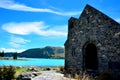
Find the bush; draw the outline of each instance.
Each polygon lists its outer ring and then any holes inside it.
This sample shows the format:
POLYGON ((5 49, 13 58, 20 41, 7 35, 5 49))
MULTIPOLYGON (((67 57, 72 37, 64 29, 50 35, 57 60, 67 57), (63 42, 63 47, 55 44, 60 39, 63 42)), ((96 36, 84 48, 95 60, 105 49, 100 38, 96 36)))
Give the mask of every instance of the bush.
POLYGON ((61 73, 64 73, 65 70, 63 66, 59 66, 59 69, 61 73))
POLYGON ((15 78, 14 76, 16 71, 15 72, 15 68, 12 66, 1 66, 0 69, 0 80, 11 80, 15 78))
POLYGON ((107 71, 103 71, 103 73, 102 71, 98 77, 98 80, 115 80, 115 79, 111 73, 107 71))

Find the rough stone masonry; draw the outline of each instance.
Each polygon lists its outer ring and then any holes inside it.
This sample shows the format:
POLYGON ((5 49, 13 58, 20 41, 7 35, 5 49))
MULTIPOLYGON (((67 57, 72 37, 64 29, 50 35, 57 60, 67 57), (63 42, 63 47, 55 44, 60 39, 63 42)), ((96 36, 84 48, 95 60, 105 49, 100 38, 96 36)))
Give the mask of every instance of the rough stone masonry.
POLYGON ((65 43, 65 69, 66 73, 74 73, 82 71, 88 71, 86 72, 92 71, 96 71, 100 72, 106 70, 114 72, 116 71, 120 73, 120 24, 115 21, 109 17, 98 10, 94 8, 87 4, 85 8, 78 19, 73 17, 70 18, 68 22, 68 35, 67 39, 65 43))

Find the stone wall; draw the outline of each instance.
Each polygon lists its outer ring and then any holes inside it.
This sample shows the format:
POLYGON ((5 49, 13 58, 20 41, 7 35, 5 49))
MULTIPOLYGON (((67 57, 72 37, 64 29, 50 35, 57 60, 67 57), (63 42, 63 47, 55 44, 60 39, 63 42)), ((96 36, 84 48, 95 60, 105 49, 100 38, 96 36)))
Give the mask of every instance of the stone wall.
POLYGON ((68 38, 66 42, 65 43, 65 67, 66 71, 71 71, 69 70, 78 71, 83 70, 84 64, 83 57, 84 53, 83 50, 83 46, 87 43, 92 43, 97 46, 98 63, 99 63, 98 68, 99 71, 105 70, 109 70, 110 69, 108 65, 109 62, 120 62, 120 24, 116 22, 109 17, 92 7, 88 5, 87 5, 83 11, 81 15, 78 19, 71 17, 68 22, 68 38))

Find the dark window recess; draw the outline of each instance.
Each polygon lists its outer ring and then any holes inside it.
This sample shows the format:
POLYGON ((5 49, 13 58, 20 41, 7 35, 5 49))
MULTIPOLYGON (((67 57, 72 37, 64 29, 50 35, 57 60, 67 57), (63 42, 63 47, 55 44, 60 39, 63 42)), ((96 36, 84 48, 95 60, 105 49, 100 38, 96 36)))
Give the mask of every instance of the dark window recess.
POLYGON ((72 48, 72 56, 75 57, 75 48, 72 48))

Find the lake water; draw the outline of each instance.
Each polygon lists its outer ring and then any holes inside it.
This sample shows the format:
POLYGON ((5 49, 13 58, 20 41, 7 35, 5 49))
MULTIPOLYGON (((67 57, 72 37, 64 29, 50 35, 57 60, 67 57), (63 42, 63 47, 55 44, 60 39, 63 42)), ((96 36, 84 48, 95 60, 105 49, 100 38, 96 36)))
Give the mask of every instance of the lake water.
POLYGON ((35 58, 23 58, 25 59, 21 58, 18 60, 0 60, 0 66, 4 66, 2 65, 6 66, 7 65, 20 66, 64 66, 64 59, 49 59, 35 58), (22 59, 24 60, 21 60, 22 59))

